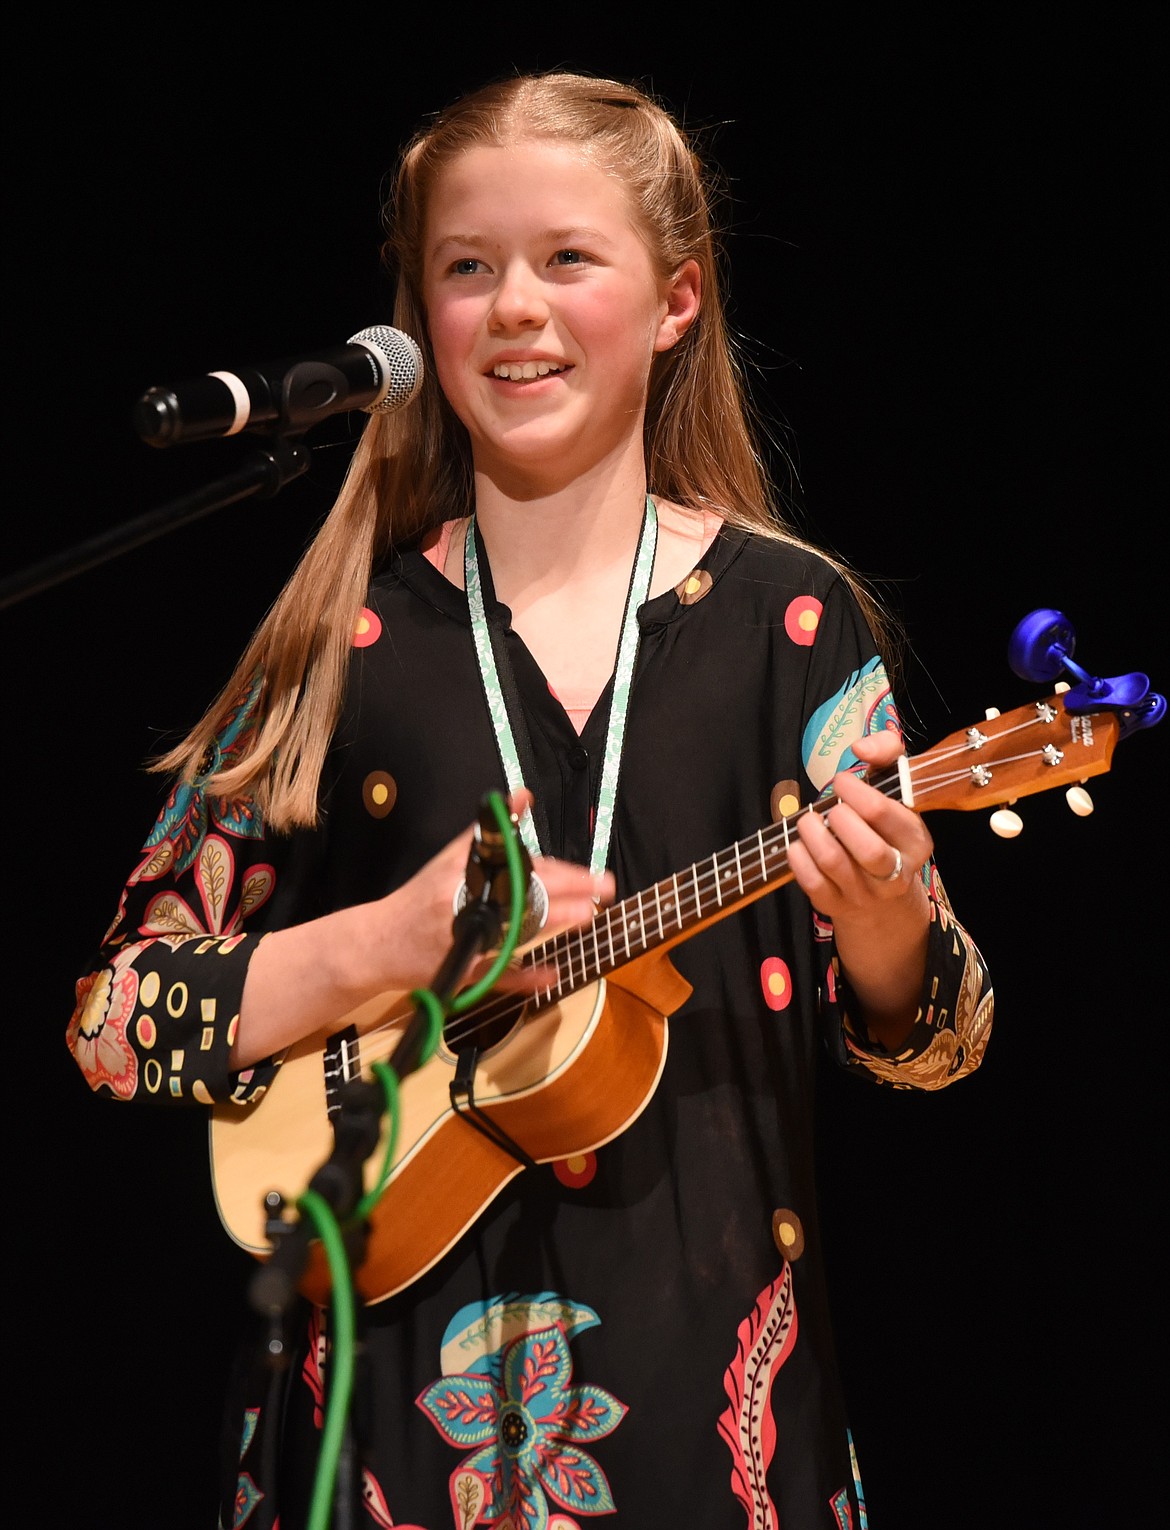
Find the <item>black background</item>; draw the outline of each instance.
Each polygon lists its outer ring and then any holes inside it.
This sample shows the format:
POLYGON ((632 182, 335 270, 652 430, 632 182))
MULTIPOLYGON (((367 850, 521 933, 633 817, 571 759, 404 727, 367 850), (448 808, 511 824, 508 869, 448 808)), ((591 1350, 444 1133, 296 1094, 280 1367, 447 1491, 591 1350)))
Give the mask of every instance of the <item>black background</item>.
MULTIPOLYGON (((798 464, 806 529, 881 582, 913 640, 903 700, 915 747, 1039 693, 1007 668, 1006 643, 1017 620, 1039 606, 1064 610, 1078 634, 1076 658, 1096 675, 1139 669, 1170 688, 1162 621, 1162 523, 1166 505, 1164 37, 1153 6, 1028 22, 1015 8, 935 13, 827 7, 691 19, 664 7, 653 22, 444 9, 428 17, 251 6, 228 27, 201 10, 99 25, 33 18, 10 64, 8 310, 11 325, 6 578, 192 491, 237 460, 236 442, 156 453, 132 434, 130 406, 146 386, 334 344, 391 314, 391 291, 378 266, 381 191, 398 143, 423 115, 500 72, 562 65, 641 80, 681 114, 727 171, 732 324, 746 339, 754 393, 798 464)), ((1160 780, 1170 725, 1123 741, 1084 821, 1054 792, 1023 804, 1024 835, 997 840, 982 815, 935 815, 930 822, 952 899, 988 956, 998 987, 997 1028, 982 1071, 956 1089, 921 1098, 825 1080, 823 1178, 844 1375, 874 1530, 1108 1524, 1143 1518, 1161 1496, 1164 1194, 1156 1165, 1165 1014, 1160 780)), ((360 419, 317 427, 312 471, 271 500, 248 499, 21 600, 3 610, 9 997, 4 1030, 9 1102, 10 1400, 22 1420, 10 1471, 39 1506, 24 1520, 137 1530, 209 1530, 224 1328, 234 1322, 252 1266, 222 1235, 211 1201, 201 1118, 118 1108, 90 1097, 63 1044, 75 977, 102 932, 162 794, 141 763, 200 713, 330 504, 360 419)))

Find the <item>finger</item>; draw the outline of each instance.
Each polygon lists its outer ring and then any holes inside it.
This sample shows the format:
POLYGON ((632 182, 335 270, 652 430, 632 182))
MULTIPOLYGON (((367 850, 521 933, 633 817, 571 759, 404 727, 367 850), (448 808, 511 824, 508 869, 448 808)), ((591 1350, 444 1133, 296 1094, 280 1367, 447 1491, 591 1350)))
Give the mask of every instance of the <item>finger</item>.
POLYGON ((561 981, 561 976, 555 964, 521 964, 514 959, 505 969, 497 981, 497 988, 513 993, 530 994, 557 988, 561 981))
POLYGON ((593 905, 612 902, 616 888, 613 874, 607 871, 595 874, 579 864, 553 858, 539 858, 533 865, 533 871, 543 882, 550 898, 570 899, 584 897, 593 905))
POLYGON ((899 755, 905 752, 902 737, 895 729, 881 729, 877 731, 863 736, 854 742, 853 749, 858 758, 868 764, 884 765, 892 763, 899 755))
POLYGON ((832 917, 839 903, 841 892, 838 882, 830 871, 828 861, 835 855, 841 855, 840 848, 833 849, 831 833, 822 823, 808 830, 799 828, 788 847, 789 866, 798 885, 813 906, 826 916, 832 917))
POLYGON ((508 805, 513 817, 518 819, 525 812, 531 809, 535 801, 533 793, 525 788, 520 788, 509 795, 508 805))
POLYGON ((815 865, 808 877, 821 877, 823 885, 818 888, 812 880, 800 878, 797 865, 792 866, 807 895, 815 901, 819 895, 823 910, 831 912, 828 905, 833 894, 850 902, 884 892, 901 893, 910 879, 903 875, 911 864, 910 855, 878 833, 846 804, 837 802, 828 813, 811 815, 799 826, 801 840, 815 865))
MULTIPOLYGON (((807 871, 812 878, 818 878, 837 892, 841 892, 853 865, 853 859, 846 845, 839 840, 829 822, 829 813, 813 812, 803 816, 797 824, 798 841, 808 857, 807 871)), ((801 882, 807 895, 811 888, 801 882)), ((794 872, 800 863, 798 859, 793 865, 794 872)))
POLYGON ((883 839, 899 848, 909 857, 920 857, 918 864, 926 860, 933 849, 933 841, 920 814, 907 807, 895 797, 878 790, 851 773, 842 773, 834 778, 833 786, 838 806, 844 804, 869 824, 883 839))
MULTIPOLYGON (((893 836, 882 832, 848 802, 838 800, 826 817, 825 827, 838 852, 844 852, 853 867, 840 867, 840 871, 859 870, 880 881, 885 879, 895 863, 895 857, 901 860, 902 854, 893 836)), ((826 845, 826 857, 834 867, 839 865, 826 845)))

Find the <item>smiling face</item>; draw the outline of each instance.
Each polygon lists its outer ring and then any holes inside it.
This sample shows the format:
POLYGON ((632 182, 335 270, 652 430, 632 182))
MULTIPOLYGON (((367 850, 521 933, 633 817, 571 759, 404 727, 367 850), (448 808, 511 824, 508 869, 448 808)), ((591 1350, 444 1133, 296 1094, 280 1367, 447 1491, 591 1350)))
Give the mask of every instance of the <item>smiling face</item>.
POLYGON ((698 274, 692 262, 674 278, 660 278, 637 227, 624 188, 575 145, 554 141, 524 141, 506 146, 469 148, 441 170, 431 193, 426 216, 423 291, 438 380, 455 413, 469 431, 475 469, 511 492, 549 490, 610 463, 642 471, 644 410, 654 354, 673 346, 698 308, 698 274))

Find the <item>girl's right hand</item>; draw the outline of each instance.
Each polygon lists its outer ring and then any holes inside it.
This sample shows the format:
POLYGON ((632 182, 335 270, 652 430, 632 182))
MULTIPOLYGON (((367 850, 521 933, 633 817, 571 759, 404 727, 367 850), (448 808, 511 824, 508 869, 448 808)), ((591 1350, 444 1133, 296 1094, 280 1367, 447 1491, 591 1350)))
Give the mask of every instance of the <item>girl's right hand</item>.
MULTIPOLYGON (((411 880, 384 900, 387 914, 386 932, 393 935, 395 948, 404 938, 432 967, 409 982, 390 982, 387 987, 417 988, 431 981, 451 947, 454 910, 464 884, 476 825, 472 824, 418 871, 411 880)), ((550 933, 588 922, 600 907, 612 902, 615 892, 614 877, 608 872, 597 875, 575 863, 547 856, 533 859, 530 872, 541 881, 547 894, 548 909, 542 929, 550 933)), ((502 984, 512 988, 534 988, 542 986, 540 970, 531 969, 522 974, 513 966, 502 984)), ((522 790, 509 796, 508 807, 514 824, 532 804, 532 794, 522 790)), ((490 966, 491 956, 485 956, 475 964, 467 981, 477 979, 490 966)))
MULTIPOLYGON (((308 1036, 335 1026, 343 1016, 383 993, 405 993, 431 985, 452 948, 455 902, 463 886, 476 825, 471 824, 402 886, 381 899, 345 908, 293 927, 271 932, 259 941, 248 966, 231 1063, 238 1070, 270 1057, 308 1036)), ((555 858, 536 858, 531 869, 545 885, 549 906, 545 927, 550 932, 589 921, 599 905, 612 901, 615 885, 611 873, 594 876, 587 868, 555 858)), ((523 991, 537 989, 549 980, 543 969, 511 967, 500 985, 523 991)), ((530 793, 518 792, 509 799, 509 811, 517 817, 533 802, 530 793)), ((492 957, 484 955, 473 965, 466 980, 469 984, 488 970, 492 957)))

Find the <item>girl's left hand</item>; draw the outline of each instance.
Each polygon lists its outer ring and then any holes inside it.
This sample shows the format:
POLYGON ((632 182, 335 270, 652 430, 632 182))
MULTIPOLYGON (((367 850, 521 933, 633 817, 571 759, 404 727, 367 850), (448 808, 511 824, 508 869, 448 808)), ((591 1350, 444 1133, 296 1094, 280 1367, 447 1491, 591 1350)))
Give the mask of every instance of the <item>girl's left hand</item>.
MULTIPOLYGON (((815 908, 835 924, 842 919, 874 919, 890 913, 890 902, 914 895, 914 887, 922 888, 918 872, 931 855, 934 843, 920 815, 871 786, 854 772, 839 772, 831 783, 837 800, 829 812, 806 812, 797 823, 798 844, 791 845, 789 860, 796 880, 815 908)), ((888 730, 859 739, 853 748, 860 760, 877 767, 891 764, 904 751, 898 734, 888 730)))
MULTIPOLYGON (((796 880, 816 910, 832 921, 837 959, 860 1011, 853 1016, 864 1025, 870 1037, 894 1053, 905 1044, 915 1023, 926 972, 931 903, 919 871, 932 852, 933 842, 919 815, 850 772, 840 772, 832 782, 836 801, 827 813, 805 812, 797 823, 797 837, 789 846, 789 863, 796 880)), ((903 749, 898 735, 888 731, 857 741, 854 753, 871 766, 891 765, 903 749)))

